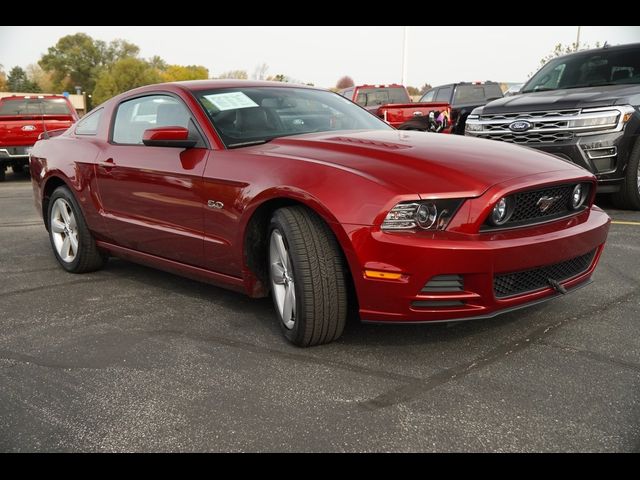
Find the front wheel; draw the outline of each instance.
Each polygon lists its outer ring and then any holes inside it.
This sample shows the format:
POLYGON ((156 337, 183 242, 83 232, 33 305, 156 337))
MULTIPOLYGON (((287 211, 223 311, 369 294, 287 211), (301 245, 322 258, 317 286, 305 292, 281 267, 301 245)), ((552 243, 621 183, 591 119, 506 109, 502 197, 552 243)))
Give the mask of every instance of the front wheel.
POLYGON ((635 144, 628 161, 625 177, 622 184, 619 192, 613 194, 613 200, 616 207, 625 209, 640 210, 640 139, 635 144))
POLYGON ((338 243, 330 229, 320 217, 304 206, 281 208, 275 212, 270 223, 268 242, 268 253, 270 284, 275 307, 283 333, 288 340, 297 346, 304 347, 332 342, 342 334, 345 325, 347 313, 347 290, 344 260, 338 243))
POLYGON ((50 241, 57 260, 64 269, 73 273, 83 273, 97 270, 103 266, 106 258, 97 248, 94 239, 87 226, 79 206, 70 190, 66 187, 61 186, 54 191, 49 200, 48 219, 50 241))

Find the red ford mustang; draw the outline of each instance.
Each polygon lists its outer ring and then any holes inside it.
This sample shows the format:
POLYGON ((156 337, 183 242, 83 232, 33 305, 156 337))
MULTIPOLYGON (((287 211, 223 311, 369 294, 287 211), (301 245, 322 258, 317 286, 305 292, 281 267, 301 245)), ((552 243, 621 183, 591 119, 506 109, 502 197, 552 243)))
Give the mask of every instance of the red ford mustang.
POLYGON ((284 336, 299 347, 331 342, 342 334, 349 304, 356 306, 363 322, 432 322, 484 318, 558 296, 589 282, 603 248, 611 219, 594 204, 595 176, 557 157, 522 147, 478 139, 395 130, 345 98, 328 91, 279 83, 239 81, 201 81, 146 86, 120 95, 103 104, 65 132, 35 144, 30 163, 36 206, 42 214, 56 258, 65 270, 78 274, 101 268, 109 254, 261 297, 271 293, 284 336))

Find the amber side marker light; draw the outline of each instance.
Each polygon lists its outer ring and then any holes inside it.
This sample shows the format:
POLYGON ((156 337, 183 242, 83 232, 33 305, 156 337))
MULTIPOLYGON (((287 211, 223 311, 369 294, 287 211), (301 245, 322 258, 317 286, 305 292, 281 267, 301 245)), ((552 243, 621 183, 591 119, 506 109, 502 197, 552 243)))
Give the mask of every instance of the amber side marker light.
POLYGON ((369 278, 380 279, 393 280, 397 280, 401 279, 402 275, 401 273, 386 272, 382 271, 370 270, 365 270, 365 277, 369 278))

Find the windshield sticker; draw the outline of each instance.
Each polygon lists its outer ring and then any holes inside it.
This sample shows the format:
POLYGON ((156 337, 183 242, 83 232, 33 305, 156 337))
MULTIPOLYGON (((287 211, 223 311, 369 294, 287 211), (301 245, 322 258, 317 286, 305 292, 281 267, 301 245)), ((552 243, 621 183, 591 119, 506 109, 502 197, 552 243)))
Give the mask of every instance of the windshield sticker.
POLYGON ((232 92, 230 93, 225 93, 205 95, 204 98, 211 102, 215 107, 221 111, 231 110, 245 108, 258 107, 258 105, 245 94, 242 92, 232 92))

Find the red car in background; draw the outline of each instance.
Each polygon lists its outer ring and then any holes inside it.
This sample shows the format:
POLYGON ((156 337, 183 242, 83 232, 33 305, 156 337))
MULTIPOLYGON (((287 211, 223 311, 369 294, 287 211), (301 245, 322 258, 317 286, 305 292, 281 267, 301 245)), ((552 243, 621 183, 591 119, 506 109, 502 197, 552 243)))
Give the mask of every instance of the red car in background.
POLYGON ((29 153, 41 133, 61 129, 66 129, 78 120, 78 114, 65 96, 47 95, 17 96, 13 96, 0 98, 0 181, 4 180, 6 168, 10 165, 15 173, 28 172, 29 153))
POLYGON ((281 83, 238 81, 196 81, 145 86, 110 99, 61 135, 39 141, 32 152, 31 169, 36 206, 43 217, 57 261, 69 272, 80 273, 99 269, 110 254, 260 297, 272 294, 282 332, 294 345, 311 346, 336 340, 344 328, 349 303, 356 306, 362 321, 400 323, 431 322, 486 318, 558 296, 589 282, 605 243, 611 219, 594 204, 595 176, 552 155, 512 145, 457 136, 398 131, 339 95, 314 88, 281 83))

